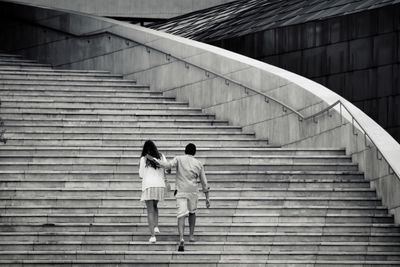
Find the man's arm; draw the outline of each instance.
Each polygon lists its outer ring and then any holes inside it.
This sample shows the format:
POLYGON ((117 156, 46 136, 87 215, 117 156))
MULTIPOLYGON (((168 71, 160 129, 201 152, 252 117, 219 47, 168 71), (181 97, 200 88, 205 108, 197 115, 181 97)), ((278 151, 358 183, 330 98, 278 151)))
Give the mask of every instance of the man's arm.
POLYGON ((160 160, 155 158, 150 155, 146 155, 146 159, 147 158, 152 161, 156 163, 161 167, 168 170, 169 169, 173 168, 171 167, 176 167, 177 163, 177 159, 175 156, 171 161, 165 160, 160 160))
POLYGON ((208 185, 207 179, 205 173, 204 167, 202 165, 200 175, 200 180, 202 187, 202 191, 204 192, 206 200, 206 207, 209 208, 210 206, 209 193, 210 187, 208 185))

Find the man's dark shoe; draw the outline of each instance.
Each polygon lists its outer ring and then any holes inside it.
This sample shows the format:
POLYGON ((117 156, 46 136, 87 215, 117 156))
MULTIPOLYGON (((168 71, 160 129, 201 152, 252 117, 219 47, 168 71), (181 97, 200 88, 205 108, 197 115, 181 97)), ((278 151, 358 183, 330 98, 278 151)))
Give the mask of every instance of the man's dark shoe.
POLYGON ((184 252, 184 240, 181 240, 179 244, 178 251, 179 252, 184 252))

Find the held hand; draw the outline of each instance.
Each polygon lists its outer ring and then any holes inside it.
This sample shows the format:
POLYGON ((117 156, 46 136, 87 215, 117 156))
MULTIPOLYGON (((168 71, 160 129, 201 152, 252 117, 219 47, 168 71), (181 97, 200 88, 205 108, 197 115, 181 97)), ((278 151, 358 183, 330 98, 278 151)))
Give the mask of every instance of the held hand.
POLYGON ((157 159, 152 156, 148 154, 147 153, 145 157, 150 160, 155 162, 158 163, 158 159, 157 159))
POLYGON ((157 165, 160 165, 160 161, 157 159, 148 154, 145 156, 148 160, 155 162, 157 165))
POLYGON ((208 199, 204 200, 206 201, 206 207, 207 209, 210 208, 210 200, 208 199))
POLYGON ((169 191, 171 190, 171 186, 168 182, 164 183, 166 184, 166 190, 169 191))

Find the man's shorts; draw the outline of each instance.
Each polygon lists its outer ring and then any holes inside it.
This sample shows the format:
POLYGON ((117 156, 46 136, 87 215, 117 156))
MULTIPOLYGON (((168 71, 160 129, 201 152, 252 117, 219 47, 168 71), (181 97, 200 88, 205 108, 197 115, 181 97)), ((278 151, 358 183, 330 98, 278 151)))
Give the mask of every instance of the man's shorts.
POLYGON ((180 218, 186 216, 190 213, 196 213, 197 210, 198 194, 197 192, 191 193, 180 193, 178 192, 176 196, 177 208, 177 217, 180 218))

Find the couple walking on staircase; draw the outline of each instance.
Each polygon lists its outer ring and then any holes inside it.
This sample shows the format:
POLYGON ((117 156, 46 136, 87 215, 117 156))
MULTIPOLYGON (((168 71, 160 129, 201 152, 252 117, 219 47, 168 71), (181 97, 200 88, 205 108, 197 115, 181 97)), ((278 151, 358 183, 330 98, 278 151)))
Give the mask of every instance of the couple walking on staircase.
POLYGON ((196 146, 190 142, 185 149, 185 155, 176 156, 171 161, 167 161, 164 155, 159 152, 155 144, 151 140, 147 140, 144 144, 140 160, 139 175, 142 179, 142 193, 141 200, 146 203, 149 228, 151 235, 149 242, 154 243, 156 242, 155 234, 160 233, 158 226, 158 202, 164 200, 165 189, 170 190, 169 185, 165 178, 164 170, 170 172, 172 168, 176 168, 176 189, 174 193, 176 199, 179 240, 179 244, 178 251, 184 251, 184 240, 185 218, 189 216, 189 241, 194 242, 194 234, 198 197, 198 182, 199 180, 206 198, 206 207, 210 208, 209 194, 209 190, 203 164, 193 156, 196 154, 196 146))

